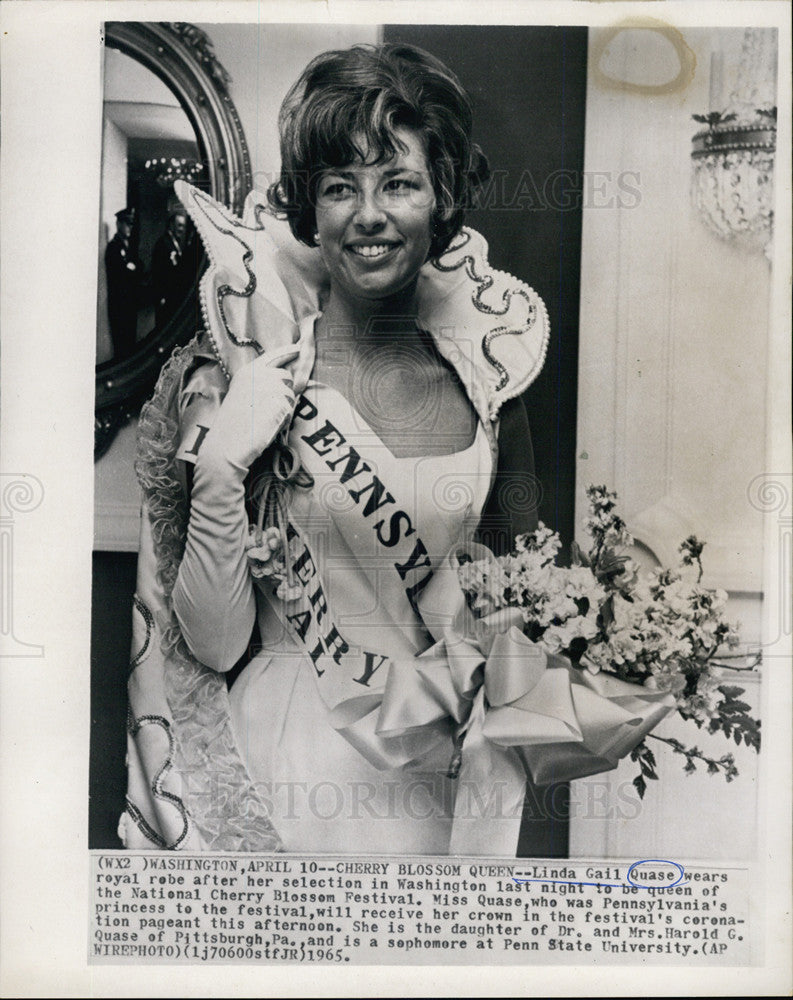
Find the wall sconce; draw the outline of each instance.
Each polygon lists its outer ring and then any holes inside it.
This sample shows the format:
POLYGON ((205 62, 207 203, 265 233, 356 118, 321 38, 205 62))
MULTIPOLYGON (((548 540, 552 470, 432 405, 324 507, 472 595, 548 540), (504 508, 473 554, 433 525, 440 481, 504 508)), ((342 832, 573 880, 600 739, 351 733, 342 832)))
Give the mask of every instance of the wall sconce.
POLYGON ((740 59, 728 98, 724 98, 724 53, 716 52, 711 57, 710 112, 704 115, 694 115, 693 119, 708 126, 694 135, 692 142, 693 178, 692 199, 706 225, 718 236, 750 250, 762 250, 769 256, 773 229, 773 171, 776 140, 776 29, 749 28, 745 30, 740 59))

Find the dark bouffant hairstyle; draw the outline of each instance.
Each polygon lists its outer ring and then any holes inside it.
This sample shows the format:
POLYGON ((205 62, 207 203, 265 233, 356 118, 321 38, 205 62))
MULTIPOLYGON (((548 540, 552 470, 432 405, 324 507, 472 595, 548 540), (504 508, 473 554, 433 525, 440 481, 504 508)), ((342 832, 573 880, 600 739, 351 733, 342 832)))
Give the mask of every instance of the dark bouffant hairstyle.
POLYGON ((472 113, 470 100, 453 73, 435 57, 411 45, 384 44, 379 46, 358 45, 346 50, 329 51, 314 58, 285 97, 279 116, 282 165, 280 179, 267 191, 271 206, 286 215, 296 239, 310 246, 315 245, 315 193, 322 170, 340 168, 366 155, 370 162, 383 162, 404 150, 394 131, 400 128, 412 128, 423 137, 436 200, 430 258, 441 256, 462 226, 465 209, 473 206, 476 191, 489 174, 487 162, 479 147, 471 141, 472 113))

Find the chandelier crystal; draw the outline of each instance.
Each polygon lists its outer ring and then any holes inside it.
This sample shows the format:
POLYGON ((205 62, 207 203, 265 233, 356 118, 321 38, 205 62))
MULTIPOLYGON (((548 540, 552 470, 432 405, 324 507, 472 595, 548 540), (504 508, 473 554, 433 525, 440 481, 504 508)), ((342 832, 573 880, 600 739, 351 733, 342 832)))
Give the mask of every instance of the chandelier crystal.
POLYGON ((723 63, 721 53, 715 53, 711 65, 711 111, 705 115, 693 115, 694 119, 707 127, 694 135, 692 142, 693 175, 692 200, 708 228, 718 236, 749 250, 769 253, 773 227, 773 172, 776 141, 776 30, 751 28, 745 31, 740 61, 733 87, 725 103, 721 98, 723 63))

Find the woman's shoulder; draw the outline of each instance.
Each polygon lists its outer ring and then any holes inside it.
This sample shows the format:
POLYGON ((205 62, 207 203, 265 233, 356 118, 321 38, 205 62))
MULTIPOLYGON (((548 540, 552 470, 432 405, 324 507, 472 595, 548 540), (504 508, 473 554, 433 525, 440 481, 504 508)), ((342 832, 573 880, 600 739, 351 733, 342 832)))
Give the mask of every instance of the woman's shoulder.
POLYGON ((154 392, 142 409, 138 425, 136 470, 143 486, 150 478, 157 479, 156 471, 177 459, 194 463, 201 442, 209 428, 227 390, 228 381, 221 364, 213 352, 210 340, 202 330, 188 345, 175 349, 161 370, 154 392))
POLYGON ((221 362, 207 349, 196 352, 188 359, 181 382, 178 401, 180 416, 198 398, 213 400, 218 406, 228 390, 229 380, 221 362))

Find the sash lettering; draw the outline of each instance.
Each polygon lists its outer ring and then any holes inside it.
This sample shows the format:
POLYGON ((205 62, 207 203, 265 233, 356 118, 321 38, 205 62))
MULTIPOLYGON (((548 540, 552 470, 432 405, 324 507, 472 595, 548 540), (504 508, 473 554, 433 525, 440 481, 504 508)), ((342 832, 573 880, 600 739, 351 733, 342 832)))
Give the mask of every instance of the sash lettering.
MULTIPOLYGON (((396 500, 369 465, 347 441, 342 432, 326 419, 317 428, 301 435, 301 440, 307 444, 315 454, 323 458, 327 468, 334 472, 340 467, 339 480, 355 504, 360 505, 362 498, 367 495, 361 511, 363 519, 368 519, 377 511, 389 505, 396 505, 396 500)), ((406 584, 405 594, 413 610, 417 614, 417 596, 432 576, 432 566, 424 543, 417 537, 410 555, 405 561, 393 563, 395 570, 406 584), (421 569, 429 570, 416 582, 414 572, 421 569)), ((390 549, 416 533, 409 514, 405 510, 398 509, 389 514, 388 523, 384 517, 371 525, 380 544, 390 549)), ((296 420, 312 421, 316 419, 322 420, 317 407, 303 396, 295 411, 296 420)))
POLYGON ((369 681, 373 675, 382 665, 386 660, 386 656, 380 656, 377 663, 375 665, 375 655, 369 652, 364 653, 365 663, 365 668, 364 672, 360 678, 355 678, 356 683, 366 686, 369 686, 369 681))
POLYGON ((192 447, 185 452, 184 454, 197 455, 204 438, 208 432, 209 427, 197 423, 196 428, 198 432, 197 437, 192 447))
MULTIPOLYGON (((421 625, 416 599, 433 575, 433 566, 426 546, 418 534, 410 513, 398 502, 399 482, 392 493, 371 466, 314 401, 301 397, 296 408, 292 434, 300 439, 299 447, 308 472, 316 479, 329 478, 346 492, 355 505, 346 509, 345 520, 336 526, 344 540, 346 531, 356 538, 368 524, 376 547, 381 545, 385 562, 374 561, 373 587, 377 587, 378 574, 390 574, 389 592, 394 595, 394 585, 405 594, 405 606, 387 609, 397 623, 410 607, 421 625)), ((313 534, 297 520, 287 525, 288 553, 294 578, 300 583, 299 594, 292 600, 274 605, 276 611, 310 658, 321 695, 331 711, 359 700, 371 712, 371 697, 384 689, 392 660, 380 651, 361 647, 345 634, 345 622, 335 620, 332 595, 323 590, 327 583, 311 550, 313 534)), ((337 716, 341 719, 356 718, 356 709, 347 709, 337 716)))

